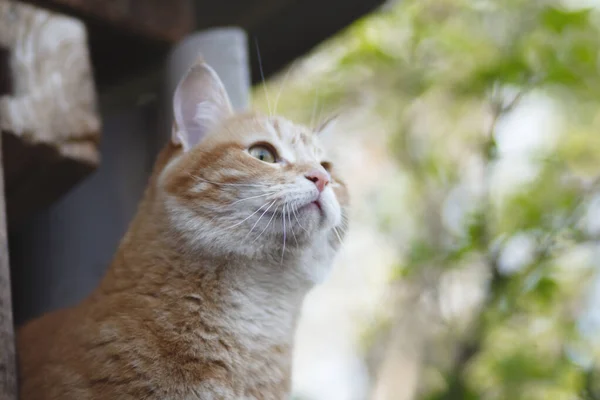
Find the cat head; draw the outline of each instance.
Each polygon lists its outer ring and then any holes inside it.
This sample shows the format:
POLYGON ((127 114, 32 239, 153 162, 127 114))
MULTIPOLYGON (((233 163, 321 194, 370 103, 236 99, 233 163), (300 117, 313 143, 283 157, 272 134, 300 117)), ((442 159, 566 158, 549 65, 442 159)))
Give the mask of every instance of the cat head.
POLYGON ((336 250, 342 239, 348 202, 347 190, 336 169, 320 144, 319 136, 327 127, 314 131, 279 117, 266 116, 255 113, 234 114, 223 85, 216 73, 206 64, 199 62, 192 67, 178 85, 173 98, 174 123, 171 144, 176 150, 160 175, 159 184, 165 197, 166 211, 172 225, 186 245, 196 246, 216 252, 226 252, 253 257, 267 256, 277 260, 287 257, 299 256, 307 252, 328 254, 336 250))

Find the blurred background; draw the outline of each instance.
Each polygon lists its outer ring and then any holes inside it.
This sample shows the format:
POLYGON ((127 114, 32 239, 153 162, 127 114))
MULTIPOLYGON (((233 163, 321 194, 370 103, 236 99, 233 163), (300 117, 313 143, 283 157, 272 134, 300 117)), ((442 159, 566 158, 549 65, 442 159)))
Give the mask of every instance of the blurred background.
POLYGON ((600 249, 598 241, 600 233, 600 16, 596 1, 508 0, 405 0, 386 4, 383 9, 360 20, 266 83, 266 89, 254 87, 255 105, 309 124, 332 112, 340 115, 335 137, 328 138, 351 189, 353 202, 351 222, 343 252, 329 281, 310 295, 299 331, 296 358, 296 399, 334 400, 473 399, 600 399, 600 249))
MULTIPOLYGON (((335 131, 324 139, 353 194, 347 238, 330 278, 308 296, 297 336, 294 366, 294 400, 424 400, 495 399, 552 400, 600 399, 600 22, 600 0, 405 0, 367 3, 311 2, 312 15, 270 13, 281 18, 269 25, 238 23, 250 36, 237 40, 239 55, 222 64, 223 46, 202 44, 201 49, 220 74, 228 75, 225 83, 239 109, 251 106, 312 126, 334 114, 339 116, 335 131), (236 75, 226 68, 233 63, 252 66, 236 75)), ((157 132, 163 109, 155 70, 125 84, 112 80, 111 61, 98 69, 98 55, 91 40, 96 82, 100 82, 100 111, 103 118, 102 159, 99 170, 50 208, 18 223, 9 224, 15 319, 18 324, 44 311, 75 302, 89 291, 102 274, 131 216, 164 133, 157 132), (94 200, 101 211, 90 211, 94 200)), ((182 69, 174 52, 166 75, 178 77, 182 69)), ((167 95, 175 78, 167 78, 167 95)))

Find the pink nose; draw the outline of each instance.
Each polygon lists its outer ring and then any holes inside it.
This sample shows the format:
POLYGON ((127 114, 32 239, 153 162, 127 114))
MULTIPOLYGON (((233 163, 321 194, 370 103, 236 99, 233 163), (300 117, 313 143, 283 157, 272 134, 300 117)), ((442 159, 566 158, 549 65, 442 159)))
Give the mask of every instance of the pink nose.
POLYGON ((319 169, 314 169, 305 175, 306 178, 311 181, 315 184, 319 192, 322 192, 329 183, 330 178, 327 172, 319 169))

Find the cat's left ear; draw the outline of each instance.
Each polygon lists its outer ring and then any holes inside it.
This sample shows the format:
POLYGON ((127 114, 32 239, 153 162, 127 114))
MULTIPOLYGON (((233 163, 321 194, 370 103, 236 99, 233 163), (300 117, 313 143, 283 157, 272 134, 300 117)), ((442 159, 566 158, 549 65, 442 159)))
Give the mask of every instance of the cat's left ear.
POLYGON ((175 91, 173 101, 174 125, 172 135, 172 143, 183 146, 184 152, 198 144, 204 137, 218 126, 227 118, 233 114, 232 107, 224 86, 215 71, 205 63, 199 60, 189 70, 179 83, 175 91))

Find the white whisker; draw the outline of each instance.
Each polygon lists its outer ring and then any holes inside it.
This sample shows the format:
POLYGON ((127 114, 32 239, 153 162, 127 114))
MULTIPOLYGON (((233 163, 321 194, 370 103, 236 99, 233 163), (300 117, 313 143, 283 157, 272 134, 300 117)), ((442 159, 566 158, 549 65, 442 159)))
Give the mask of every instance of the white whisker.
POLYGON ((345 231, 349 228, 349 220, 343 217, 342 218, 341 222, 339 226, 345 231))
MULTIPOLYGON (((288 212, 288 219, 290 228, 294 238, 295 244, 298 245, 298 243, 297 238, 295 234, 294 227, 292 226, 291 213, 292 212, 288 212)), ((290 205, 290 210, 293 210, 293 205, 290 205)))
POLYGON ((341 237, 336 227, 334 227, 333 230, 335 233, 341 245, 342 241, 343 242, 341 237))
POLYGON ((293 213, 296 220, 298 224, 304 231, 308 233, 308 232, 303 226, 300 222, 298 217, 297 214, 297 208, 292 208, 293 213))
POLYGON ((251 233, 262 218, 269 209, 275 204, 277 200, 273 200, 273 201, 269 206, 261 215, 252 227, 250 231, 248 232, 244 238, 244 240, 245 240, 247 236, 251 233))
POLYGON ((275 216, 275 212, 274 211, 271 218, 268 222, 266 226, 252 243, 256 242, 262 235, 267 229, 270 225, 270 224, 275 216))
POLYGON ((229 204, 232 205, 237 204, 237 203, 248 200, 257 198, 264 197, 275 194, 278 191, 273 191, 259 195, 249 197, 242 199, 237 200, 229 204))
POLYGON ((267 90, 263 67, 262 63, 262 59, 257 38, 255 38, 255 43, 260 73, 262 81, 262 84, 268 108, 269 114, 269 116, 273 116, 273 112, 267 90))
POLYGON ((286 204, 284 204, 283 211, 283 216, 282 220, 283 226, 283 244, 282 253, 281 264, 283 264, 284 254, 285 254, 286 240, 286 231, 285 216, 286 204))
POLYGON ((259 208, 243 220, 237 223, 226 229, 231 229, 235 227, 240 225, 249 219, 256 214, 264 207, 269 204, 268 202, 264 204, 259 208))
POLYGON ((316 119, 315 121, 316 116, 316 112, 318 103, 318 87, 316 87, 315 90, 315 96, 313 104, 313 108, 312 110, 310 126, 311 130, 313 130, 315 129, 316 119))
POLYGON ((287 70, 283 80, 279 87, 277 95, 275 99, 274 108, 274 112, 277 113, 277 110, 280 97, 282 90, 286 83, 290 74, 290 73, 297 61, 294 61, 291 66, 287 70))

